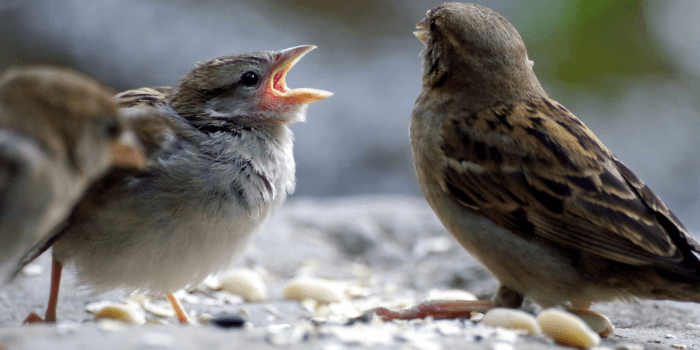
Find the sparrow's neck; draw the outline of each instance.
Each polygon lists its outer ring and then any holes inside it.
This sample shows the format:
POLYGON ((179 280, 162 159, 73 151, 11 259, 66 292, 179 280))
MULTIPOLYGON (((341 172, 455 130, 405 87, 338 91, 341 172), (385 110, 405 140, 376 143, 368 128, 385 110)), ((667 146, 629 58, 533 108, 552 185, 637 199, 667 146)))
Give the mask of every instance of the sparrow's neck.
POLYGON ((476 54, 465 56, 457 56, 449 54, 426 56, 424 69, 423 86, 424 92, 433 95, 447 95, 460 100, 476 109, 489 107, 495 102, 524 100, 532 96, 548 97, 535 74, 524 50, 518 54, 487 57, 476 54))

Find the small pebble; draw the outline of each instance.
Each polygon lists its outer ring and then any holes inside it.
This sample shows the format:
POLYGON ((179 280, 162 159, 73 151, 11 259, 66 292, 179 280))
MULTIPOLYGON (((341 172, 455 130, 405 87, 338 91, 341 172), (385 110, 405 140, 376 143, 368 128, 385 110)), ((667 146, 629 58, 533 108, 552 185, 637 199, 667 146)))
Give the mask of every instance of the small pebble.
POLYGON ((99 311, 95 314, 95 320, 106 319, 115 320, 120 321, 127 324, 136 325, 142 325, 146 323, 144 315, 140 312, 134 308, 128 305, 120 304, 112 304, 104 307, 99 311))
POLYGON ((522 331, 528 334, 536 334, 540 333, 540 328, 535 317, 523 311, 519 310, 503 308, 495 308, 485 313, 480 323, 485 326, 498 327, 515 330, 522 331))
POLYGON ((236 269, 227 273, 221 278, 220 283, 222 289, 232 294, 239 295, 249 302, 262 302, 267 300, 267 295, 265 286, 259 274, 249 269, 236 269))
POLYGON ((237 315, 223 315, 225 316, 220 316, 209 318, 207 322, 216 326, 220 328, 228 329, 243 328, 245 323, 245 319, 237 315))
POLYGON ((311 299, 321 302, 327 303, 338 302, 345 299, 344 288, 340 283, 319 278, 305 277, 301 277, 293 280, 286 284, 283 289, 283 294, 286 299, 298 300, 311 299))
POLYGON ((585 348, 600 344, 600 336, 592 331, 590 327, 582 320, 578 317, 570 313, 556 309, 548 309, 541 312, 537 318, 538 322, 543 333, 550 337, 556 342, 561 344, 579 348, 585 348))

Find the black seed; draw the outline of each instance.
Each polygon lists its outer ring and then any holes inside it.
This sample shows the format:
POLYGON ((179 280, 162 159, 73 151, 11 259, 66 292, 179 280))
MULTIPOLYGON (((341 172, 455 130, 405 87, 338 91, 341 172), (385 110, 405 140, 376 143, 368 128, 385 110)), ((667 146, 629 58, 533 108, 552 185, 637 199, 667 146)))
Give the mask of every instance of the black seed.
POLYGON ((242 317, 235 315, 226 315, 222 316, 215 317, 209 320, 210 323, 218 327, 226 329, 238 328, 242 328, 246 321, 242 317))

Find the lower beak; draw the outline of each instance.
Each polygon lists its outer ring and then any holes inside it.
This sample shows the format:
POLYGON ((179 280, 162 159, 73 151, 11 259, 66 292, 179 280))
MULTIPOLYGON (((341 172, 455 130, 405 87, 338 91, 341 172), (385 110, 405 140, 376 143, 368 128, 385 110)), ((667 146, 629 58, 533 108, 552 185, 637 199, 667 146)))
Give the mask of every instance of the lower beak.
POLYGON ((428 31, 429 26, 427 23, 427 18, 417 24, 415 28, 417 29, 412 33, 426 46, 430 35, 429 30, 428 31))
POLYGON ((317 101, 333 95, 333 93, 319 89, 305 88, 289 89, 286 84, 285 79, 287 72, 308 52, 316 48, 314 45, 304 45, 290 48, 280 51, 274 68, 271 74, 268 89, 269 93, 274 97, 282 99, 289 104, 302 104, 317 101))

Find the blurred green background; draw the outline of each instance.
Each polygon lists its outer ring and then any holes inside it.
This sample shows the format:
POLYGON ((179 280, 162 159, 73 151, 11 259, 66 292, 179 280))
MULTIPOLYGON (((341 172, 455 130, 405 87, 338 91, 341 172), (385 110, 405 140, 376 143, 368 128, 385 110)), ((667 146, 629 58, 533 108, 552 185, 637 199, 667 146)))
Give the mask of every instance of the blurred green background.
MULTIPOLYGON (((0 11, 0 70, 13 65, 48 64, 73 67, 93 75, 117 90, 157 85, 172 85, 198 61, 216 56, 259 50, 276 50, 303 44, 316 44, 320 48, 306 56, 290 73, 287 80, 291 87, 311 87, 335 91, 334 97, 311 105, 307 123, 294 126, 298 181, 297 196, 331 196, 361 194, 402 193, 418 194, 407 135, 408 123, 413 103, 420 90, 420 42, 411 35, 414 26, 437 1, 310 0, 206 1, 62 0, 31 1, 1 0, 0 11)), ((534 0, 528 1, 479 1, 507 17, 522 34, 537 73, 550 96, 567 106, 605 142, 608 147, 656 192, 693 232, 700 228, 700 217, 694 214, 700 209, 700 158, 697 151, 700 146, 700 19, 700 1, 673 1, 534 0)))

